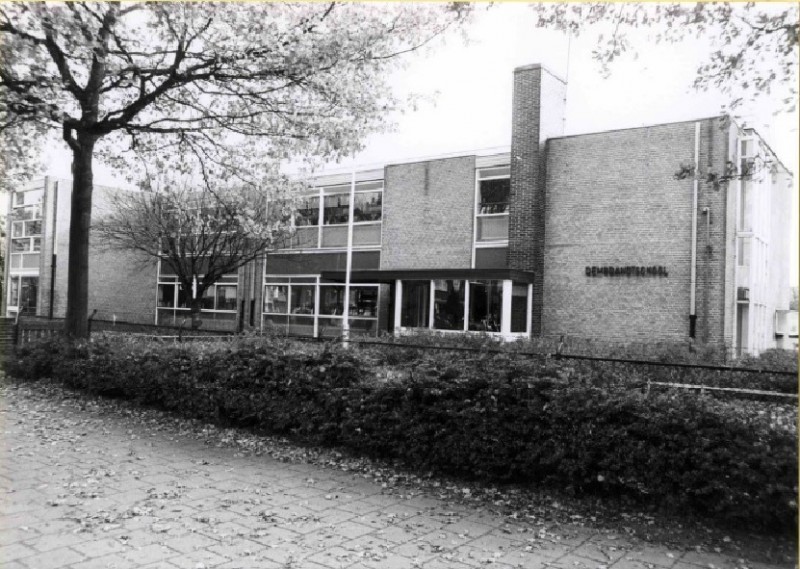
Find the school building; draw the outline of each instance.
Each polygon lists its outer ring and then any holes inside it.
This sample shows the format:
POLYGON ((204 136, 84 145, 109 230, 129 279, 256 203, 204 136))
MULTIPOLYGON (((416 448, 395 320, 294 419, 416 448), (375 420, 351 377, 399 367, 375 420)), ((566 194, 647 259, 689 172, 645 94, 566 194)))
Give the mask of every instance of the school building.
MULTIPOLYGON (((565 82, 540 65, 514 69, 512 141, 507 152, 467 154, 388 164, 382 168, 317 177, 297 210, 296 232, 286 247, 221 279, 204 297, 203 328, 253 329, 314 336, 340 336, 347 311, 352 334, 403 333, 419 329, 455 333, 478 332, 510 338, 546 336, 599 339, 615 342, 697 342, 749 353, 797 345, 797 312, 789 310, 792 176, 759 135, 724 116, 571 136, 563 135, 565 82), (349 308, 344 306, 348 251, 351 257, 349 308)), ((70 183, 46 178, 10 195, 4 313, 12 317, 20 310, 43 317, 65 316, 70 183)), ((93 240, 90 267, 90 309, 97 310, 96 318, 179 325, 188 315, 188 296, 164 264, 129 253, 109 250, 93 240)), ((94 217, 101 214, 109 188, 96 188, 94 217)))

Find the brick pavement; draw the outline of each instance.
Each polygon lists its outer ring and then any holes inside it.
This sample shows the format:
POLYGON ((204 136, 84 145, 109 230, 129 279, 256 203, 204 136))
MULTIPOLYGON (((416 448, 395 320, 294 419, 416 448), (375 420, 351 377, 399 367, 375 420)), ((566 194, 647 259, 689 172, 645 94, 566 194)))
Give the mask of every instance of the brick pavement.
POLYGON ((634 541, 631 537, 579 526, 546 527, 534 521, 509 525, 507 520, 481 509, 417 495, 396 495, 356 474, 306 463, 289 463, 240 452, 233 446, 215 448, 172 423, 159 422, 155 413, 140 415, 119 406, 50 395, 28 387, 0 386, 0 420, 4 432, 0 471, 0 565, 5 569, 86 569, 143 567, 173 569, 246 568, 444 568, 663 569, 766 569, 778 567, 707 552, 678 550, 634 541))

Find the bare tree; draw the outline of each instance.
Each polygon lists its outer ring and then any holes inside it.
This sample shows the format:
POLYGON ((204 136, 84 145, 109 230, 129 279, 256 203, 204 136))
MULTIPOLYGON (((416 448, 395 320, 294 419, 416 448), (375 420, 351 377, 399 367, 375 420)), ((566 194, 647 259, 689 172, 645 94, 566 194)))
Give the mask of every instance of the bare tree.
POLYGON ((133 178, 180 166, 172 156, 194 155, 207 185, 230 178, 250 179, 266 163, 307 156, 333 160, 358 150, 366 134, 386 128, 386 112, 398 105, 386 83, 387 71, 397 64, 397 56, 420 48, 463 19, 469 11, 464 5, 271 3, 154 2, 150 3, 90 2, 46 3, 4 2, 0 7, 0 138, 4 151, 17 152, 10 162, 25 160, 49 132, 58 132, 70 149, 73 162, 66 331, 71 337, 87 337, 89 241, 95 157, 125 171, 133 178))
POLYGON ((199 328, 203 294, 225 275, 236 272, 242 266, 261 257, 277 246, 283 246, 293 231, 294 206, 292 197, 303 183, 273 177, 261 187, 240 186, 219 191, 203 186, 198 189, 178 181, 159 191, 118 191, 111 196, 108 212, 93 225, 93 231, 108 246, 141 252, 169 267, 188 296, 193 328, 199 328))

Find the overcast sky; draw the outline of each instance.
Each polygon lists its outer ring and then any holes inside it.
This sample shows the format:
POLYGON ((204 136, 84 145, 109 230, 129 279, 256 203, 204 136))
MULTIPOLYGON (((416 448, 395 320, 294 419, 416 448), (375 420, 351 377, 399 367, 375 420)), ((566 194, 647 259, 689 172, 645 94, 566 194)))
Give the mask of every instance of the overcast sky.
MULTIPOLYGON (((633 31, 630 38, 638 56, 626 55, 613 64, 609 78, 603 78, 599 64, 590 57, 597 37, 594 33, 586 33, 570 41, 564 34, 534 29, 534 16, 527 6, 519 4, 496 4, 487 10, 487 4, 478 4, 476 18, 469 31, 470 41, 467 45, 458 37, 450 37, 445 45, 412 60, 407 68, 392 77, 392 84, 399 93, 416 93, 432 96, 415 110, 396 117, 396 132, 369 137, 365 150, 354 158, 325 170, 336 171, 362 166, 371 166, 429 156, 509 146, 511 134, 512 71, 516 66, 540 63, 568 81, 565 134, 577 134, 708 117, 719 115, 727 98, 716 92, 698 92, 690 88, 697 68, 709 50, 708 41, 691 39, 681 44, 655 44, 648 41, 645 32, 633 31)), ((798 280, 797 224, 798 114, 773 116, 777 103, 766 98, 740 110, 747 122, 761 133, 788 168, 795 173, 792 270, 793 284, 798 280)), ((69 155, 58 150, 48 157, 51 175, 69 176, 69 155)), ((115 184, 114 174, 99 165, 95 168, 97 184, 115 184)))

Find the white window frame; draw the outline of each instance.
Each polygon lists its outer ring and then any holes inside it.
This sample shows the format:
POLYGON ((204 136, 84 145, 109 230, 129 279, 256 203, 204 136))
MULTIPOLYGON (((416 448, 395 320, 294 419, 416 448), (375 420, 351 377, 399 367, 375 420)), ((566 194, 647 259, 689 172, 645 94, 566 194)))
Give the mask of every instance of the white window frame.
POLYGON ((498 165, 494 166, 475 168, 475 177, 473 219, 473 238, 472 267, 475 268, 476 258, 475 248, 490 248, 507 247, 509 242, 508 236, 504 239, 486 240, 478 240, 478 228, 480 219, 489 218, 499 218, 504 216, 508 218, 510 215, 510 200, 506 212, 489 214, 480 212, 480 188, 481 182, 486 181, 506 179, 510 180, 510 165, 498 165), (500 169, 502 168, 508 168, 508 174, 481 177, 481 171, 500 169))

